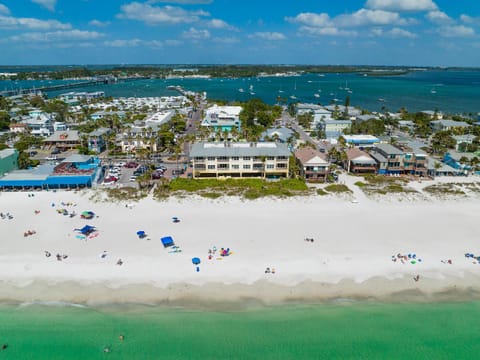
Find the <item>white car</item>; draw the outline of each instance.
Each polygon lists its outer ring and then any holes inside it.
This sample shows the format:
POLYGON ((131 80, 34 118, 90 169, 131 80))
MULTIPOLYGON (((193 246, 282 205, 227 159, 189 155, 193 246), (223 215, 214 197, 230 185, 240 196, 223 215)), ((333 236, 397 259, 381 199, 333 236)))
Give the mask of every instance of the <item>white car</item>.
POLYGON ((130 179, 131 182, 135 182, 137 178, 137 176, 131 176, 130 179))

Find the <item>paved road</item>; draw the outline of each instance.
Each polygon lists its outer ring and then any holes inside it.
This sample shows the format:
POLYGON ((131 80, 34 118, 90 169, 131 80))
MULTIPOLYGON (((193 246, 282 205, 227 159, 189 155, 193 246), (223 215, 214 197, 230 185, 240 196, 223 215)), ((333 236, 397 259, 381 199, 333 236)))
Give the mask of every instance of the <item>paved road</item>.
POLYGON ((298 123, 295 118, 291 117, 287 110, 282 113, 282 121, 285 126, 290 127, 294 130, 299 133, 300 137, 300 140, 307 142, 307 141, 314 144, 317 144, 317 140, 314 139, 308 135, 298 123))

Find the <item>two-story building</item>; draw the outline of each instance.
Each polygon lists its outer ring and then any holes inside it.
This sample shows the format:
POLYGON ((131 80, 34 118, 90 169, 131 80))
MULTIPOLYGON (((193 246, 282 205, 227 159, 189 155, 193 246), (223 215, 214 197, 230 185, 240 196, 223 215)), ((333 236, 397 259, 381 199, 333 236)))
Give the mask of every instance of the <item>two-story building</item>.
POLYGON ((0 176, 4 176, 3 175, 12 171, 18 169, 18 151, 15 149, 3 149, 5 150, 0 150, 0 176))
POLYGON ((297 150, 294 154, 297 161, 299 165, 300 171, 299 175, 303 177, 306 181, 313 182, 325 182, 329 173, 330 167, 330 163, 328 162, 326 154, 318 151, 309 147, 305 147, 297 150))
POLYGON ((242 106, 219 106, 215 104, 211 107, 205 110, 205 116, 201 124, 202 127, 206 127, 214 131, 226 131, 230 132, 234 128, 240 131, 241 125, 239 115, 242 110, 242 106))
POLYGON ((384 143, 380 143, 370 153, 377 163, 378 174, 408 174, 420 176, 427 176, 427 155, 423 153, 412 151, 404 151, 392 145, 384 143))
POLYGON ((344 162, 344 167, 346 171, 356 174, 362 174, 371 173, 373 174, 377 172, 377 162, 367 153, 357 148, 350 148, 346 150, 346 156, 347 158, 344 162))
POLYGON ((318 128, 325 133, 327 139, 338 139, 342 135, 344 130, 351 128, 352 120, 327 120, 321 119, 318 124, 318 128))
POLYGON ((88 140, 87 138, 88 146, 88 150, 92 152, 99 153, 103 152, 106 148, 108 135, 112 133, 112 130, 108 128, 100 128, 95 130, 88 134, 88 140))
POLYGON ((257 143, 250 143, 246 142, 240 143, 210 143, 201 142, 193 144, 190 154, 190 162, 193 169, 193 178, 216 178, 221 177, 244 178, 275 178, 288 177, 289 169, 289 158, 291 153, 285 144, 271 142, 257 143))
POLYGON ((155 130, 150 127, 146 126, 132 126, 126 129, 123 134, 119 135, 120 145, 123 152, 132 152, 140 149, 153 151, 156 152, 158 148, 158 138, 155 130))
POLYGON ((44 140, 44 146, 49 149, 55 147, 63 151, 76 148, 81 144, 81 140, 78 131, 74 130, 64 131, 55 132, 44 140))

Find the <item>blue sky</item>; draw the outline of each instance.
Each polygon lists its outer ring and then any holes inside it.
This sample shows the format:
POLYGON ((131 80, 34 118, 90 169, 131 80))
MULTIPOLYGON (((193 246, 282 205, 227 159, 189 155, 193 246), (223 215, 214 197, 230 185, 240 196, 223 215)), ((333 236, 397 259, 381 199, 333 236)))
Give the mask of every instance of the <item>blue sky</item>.
POLYGON ((137 63, 228 64, 343 64, 445 66, 480 66, 480 0, 232 0, 136 0, 0 0, 0 65, 55 64, 133 64, 137 63))

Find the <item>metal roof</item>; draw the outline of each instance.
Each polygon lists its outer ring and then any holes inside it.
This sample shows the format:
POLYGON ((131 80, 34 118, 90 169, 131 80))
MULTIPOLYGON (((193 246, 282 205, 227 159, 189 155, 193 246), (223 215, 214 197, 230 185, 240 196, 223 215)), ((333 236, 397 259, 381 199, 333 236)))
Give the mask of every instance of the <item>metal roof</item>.
POLYGON ((263 143, 194 143, 190 152, 190 157, 215 157, 224 156, 228 157, 241 156, 290 156, 291 154, 286 145, 279 143, 267 142, 263 143))

